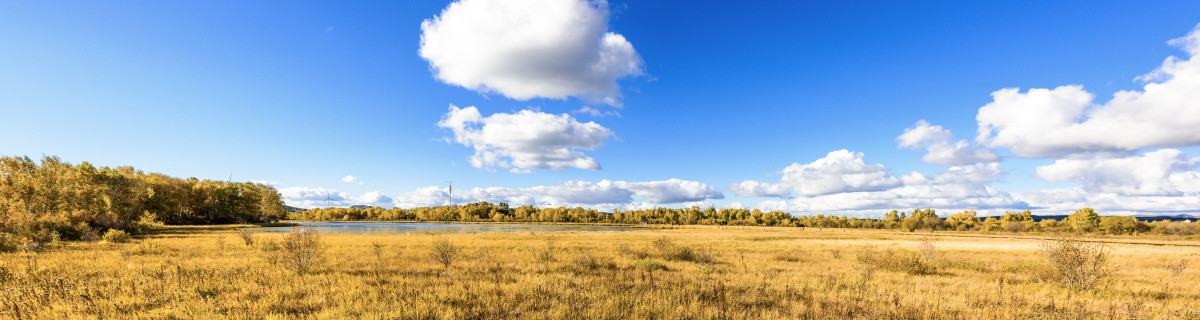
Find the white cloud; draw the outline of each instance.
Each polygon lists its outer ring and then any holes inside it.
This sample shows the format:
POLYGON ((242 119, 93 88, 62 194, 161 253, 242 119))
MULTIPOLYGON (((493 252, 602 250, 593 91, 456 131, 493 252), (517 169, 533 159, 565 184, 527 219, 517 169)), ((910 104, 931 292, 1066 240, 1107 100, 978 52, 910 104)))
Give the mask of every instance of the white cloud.
MULTIPOLYGON (((1126 195, 1110 192, 1098 192, 1088 191, 1081 187, 1076 187, 1013 193, 1015 197, 1041 209, 1037 211, 1042 212, 1066 214, 1083 207, 1091 207, 1105 215, 1174 214, 1181 213, 1200 214, 1200 192, 1194 192, 1180 196, 1140 195, 1126 195)), ((1193 175, 1194 183, 1200 183, 1200 179, 1193 175)))
POLYGON ((747 207, 741 202, 740 202, 734 201, 736 202, 731 202, 720 208, 729 209, 744 209, 747 207))
POLYGON ((620 116, 618 112, 614 110, 601 110, 587 106, 583 106, 580 108, 572 111, 571 113, 588 115, 593 117, 620 116))
POLYGON ((348 183, 352 183, 356 181, 357 180, 356 177, 355 177, 351 175, 347 175, 340 180, 343 182, 348 183))
POLYGON ((664 204, 669 203, 696 202, 709 199, 724 199, 723 194, 712 187, 700 182, 677 179, 672 178, 668 180, 641 182, 626 182, 620 181, 616 183, 623 188, 631 191, 635 194, 643 197, 650 202, 664 204))
POLYGON ((1071 181, 1081 183, 1084 190, 1090 192, 1113 193, 1120 195, 1172 196, 1184 195, 1187 191, 1197 192, 1200 185, 1200 172, 1188 171, 1200 165, 1200 157, 1189 156, 1177 149, 1162 149, 1141 155, 1118 158, 1080 159, 1060 159, 1049 165, 1038 167, 1036 171, 1038 176, 1049 182, 1071 181))
POLYGON ((564 0, 461 0, 449 5, 436 17, 422 21, 419 55, 429 62, 436 77, 443 82, 482 92, 496 92, 513 99, 524 100, 538 97, 560 99, 574 96, 619 106, 620 89, 615 80, 642 73, 642 61, 631 44, 624 36, 608 31, 608 10, 606 1, 564 0))
POLYGON ((305 208, 335 206, 347 206, 355 204, 348 194, 335 190, 322 188, 292 187, 278 189, 285 203, 291 206, 305 208))
POLYGON ((726 187, 732 192, 738 195, 746 197, 789 197, 791 194, 789 187, 779 183, 767 183, 751 180, 748 180, 736 183, 726 187))
POLYGON ((851 192, 886 190, 900 185, 900 180, 887 174, 887 168, 880 164, 868 164, 863 159, 863 154, 842 149, 828 153, 825 157, 808 164, 793 163, 781 171, 782 177, 778 183, 771 184, 754 181, 745 181, 730 186, 731 191, 744 196, 787 196, 785 190, 789 188, 795 193, 804 196, 822 195, 851 192))
POLYGON ((941 165, 951 166, 966 165, 983 162, 995 162, 1001 159, 989 149, 978 148, 963 140, 955 141, 952 133, 940 126, 931 125, 924 120, 920 120, 913 127, 906 129, 904 133, 897 137, 896 140, 901 148, 916 149, 924 148, 928 152, 921 158, 924 162, 941 165))
POLYGON ((376 191, 372 191, 364 194, 356 199, 357 204, 383 207, 388 208, 394 206, 394 199, 383 194, 383 193, 376 191))
POLYGON ((253 183, 265 185, 273 187, 278 187, 282 184, 281 183, 272 181, 262 180, 252 180, 249 182, 253 183))
MULTIPOLYGON (((787 199, 760 201, 755 207, 766 210, 781 210, 791 212, 810 212, 839 213, 876 216, 883 210, 925 208, 948 210, 979 209, 1006 209, 1029 208, 1028 204, 1014 199, 1011 195, 989 185, 1004 174, 997 162, 977 163, 969 165, 953 166, 931 176, 916 172, 897 178, 887 174, 887 169, 881 164, 865 163, 862 153, 839 150, 829 153, 826 157, 807 164, 793 164, 784 169, 780 182, 773 184, 754 181, 746 181, 730 186, 730 190, 742 196, 767 196, 787 199)), ((926 139, 911 139, 918 142, 926 139)))
POLYGON ((594 122, 580 122, 566 114, 551 114, 530 110, 523 110, 516 113, 498 113, 483 117, 475 107, 459 108, 453 105, 437 125, 453 132, 455 142, 474 148, 475 152, 469 159, 475 168, 504 168, 516 173, 526 173, 534 169, 551 169, 574 168, 593 170, 601 169, 599 163, 580 150, 594 150, 603 146, 606 139, 615 135, 612 131, 594 122))
POLYGON ((1137 79, 1149 82, 1139 91, 1118 91, 1106 104, 1094 104, 1093 95, 1077 85, 1063 86, 1052 89, 1030 89, 1023 93, 1016 88, 1001 89, 992 93, 994 101, 980 108, 977 117, 979 128, 977 141, 991 147, 1007 147, 1017 156, 1059 158, 1070 155, 1104 153, 1126 153, 1148 148, 1189 146, 1200 145, 1200 56, 1200 26, 1186 36, 1169 42, 1184 48, 1189 56, 1186 60, 1169 56, 1157 70, 1137 79))
POLYGON ((897 137, 896 139, 900 147, 905 148, 912 148, 914 149, 927 147, 931 142, 953 140, 953 134, 948 130, 940 126, 930 125, 926 120, 920 120, 912 127, 906 129, 904 133, 897 137))
MULTIPOLYGON (((678 179, 636 182, 602 180, 598 182, 580 181, 570 181, 551 186, 538 186, 523 188, 490 187, 455 190, 454 195, 455 203, 486 201, 495 203, 504 202, 514 206, 521 205, 532 205, 541 207, 574 206, 584 206, 604 210, 638 208, 669 204, 704 203, 705 200, 725 198, 722 193, 703 183, 678 179)), ((395 197, 395 205, 404 208, 445 204, 448 194, 446 189, 434 186, 421 188, 395 197)))
POLYGON ((378 191, 368 192, 358 197, 354 197, 344 192, 336 190, 323 188, 295 187, 278 189, 286 205, 303 208, 328 207, 346 207, 354 205, 361 205, 378 206, 388 208, 392 207, 395 201, 391 198, 378 191))

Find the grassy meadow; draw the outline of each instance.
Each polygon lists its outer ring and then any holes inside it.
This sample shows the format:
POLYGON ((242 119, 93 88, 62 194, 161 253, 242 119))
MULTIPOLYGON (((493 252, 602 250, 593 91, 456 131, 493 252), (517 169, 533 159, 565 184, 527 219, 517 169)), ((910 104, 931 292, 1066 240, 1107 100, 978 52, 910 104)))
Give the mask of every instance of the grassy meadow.
POLYGON ((632 231, 445 234, 319 234, 314 246, 299 257, 285 233, 244 233, 233 227, 172 227, 125 243, 67 242, 41 252, 0 253, 0 319, 108 319, 112 318, 217 319, 369 318, 434 319, 575 318, 622 319, 1123 319, 1200 319, 1200 242, 1184 239, 1133 237, 1084 238, 1087 245, 1102 245, 1109 258, 1105 266, 1108 274, 1089 288, 1070 288, 1050 263, 1043 248, 1053 236, 940 232, 932 233, 845 229, 692 226, 668 228, 639 228, 632 231), (311 262, 306 272, 296 271, 297 260, 311 262))

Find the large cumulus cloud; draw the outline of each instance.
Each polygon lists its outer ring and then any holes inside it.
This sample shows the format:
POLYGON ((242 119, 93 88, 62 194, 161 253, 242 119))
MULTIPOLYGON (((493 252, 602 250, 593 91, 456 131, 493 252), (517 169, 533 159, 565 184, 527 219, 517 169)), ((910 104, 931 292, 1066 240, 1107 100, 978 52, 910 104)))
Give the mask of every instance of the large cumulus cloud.
POLYGON ((608 31, 608 5, 603 1, 569 0, 460 0, 449 5, 438 15, 422 22, 419 55, 428 61, 436 77, 443 82, 482 92, 494 92, 515 99, 580 97, 619 106, 620 91, 616 79, 642 73, 642 61, 630 42, 624 36, 608 31))

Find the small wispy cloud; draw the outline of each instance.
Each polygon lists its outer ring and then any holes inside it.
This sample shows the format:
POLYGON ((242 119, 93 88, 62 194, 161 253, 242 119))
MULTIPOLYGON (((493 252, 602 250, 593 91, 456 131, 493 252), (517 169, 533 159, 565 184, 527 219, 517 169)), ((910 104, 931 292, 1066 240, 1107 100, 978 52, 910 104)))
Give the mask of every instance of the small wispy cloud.
POLYGON ((613 110, 601 110, 588 106, 584 106, 571 112, 575 114, 579 114, 588 115, 594 117, 600 117, 615 116, 620 117, 620 115, 617 111, 613 110))

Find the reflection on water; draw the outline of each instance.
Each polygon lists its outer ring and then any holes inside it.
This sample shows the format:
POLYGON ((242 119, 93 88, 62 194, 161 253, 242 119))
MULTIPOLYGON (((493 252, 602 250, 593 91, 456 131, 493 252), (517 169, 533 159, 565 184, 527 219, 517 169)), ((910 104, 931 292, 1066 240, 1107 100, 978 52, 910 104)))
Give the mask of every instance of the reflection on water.
MULTIPOLYGON (((382 222, 299 222, 300 225, 316 228, 320 233, 400 233, 404 234, 419 233, 469 233, 492 232, 545 232, 568 231, 624 231, 633 229, 627 226, 581 225, 510 224, 477 224, 455 223, 404 223, 382 222)), ((257 230, 268 232, 289 232, 291 227, 268 227, 257 230)))

